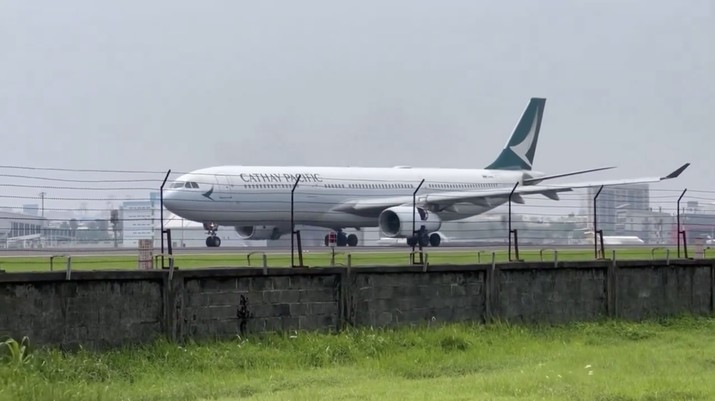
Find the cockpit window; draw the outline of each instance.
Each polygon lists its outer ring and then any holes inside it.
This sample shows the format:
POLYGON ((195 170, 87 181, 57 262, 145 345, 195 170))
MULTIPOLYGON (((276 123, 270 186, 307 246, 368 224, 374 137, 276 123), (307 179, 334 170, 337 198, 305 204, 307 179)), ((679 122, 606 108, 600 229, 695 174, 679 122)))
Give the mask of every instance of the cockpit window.
POLYGON ((190 182, 178 181, 180 182, 176 182, 171 185, 171 188, 194 188, 198 189, 199 185, 195 182, 190 182))

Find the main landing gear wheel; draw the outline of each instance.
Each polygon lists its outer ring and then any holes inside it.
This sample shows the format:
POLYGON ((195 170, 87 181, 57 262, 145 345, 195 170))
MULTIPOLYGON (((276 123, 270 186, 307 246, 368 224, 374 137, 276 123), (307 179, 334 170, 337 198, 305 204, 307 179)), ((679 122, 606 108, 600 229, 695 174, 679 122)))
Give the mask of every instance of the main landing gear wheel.
POLYGON ((425 247, 429 245, 429 237, 425 235, 418 235, 420 236, 416 236, 408 237, 406 240, 408 246, 410 247, 419 245, 423 247, 425 247))
POLYGON ((429 237, 429 241, 431 246, 434 247, 439 247, 441 242, 441 238, 439 234, 435 233, 432 233, 429 237))
POLYGON ((426 235, 421 235, 419 238, 419 245, 422 247, 427 247, 429 244, 429 237, 426 235))
POLYGON ((441 238, 438 233, 433 233, 429 235, 425 233, 419 233, 418 235, 406 238, 407 245, 410 247, 420 245, 418 246, 425 247, 430 246, 434 247, 438 247, 441 242, 441 238))
POLYGON ((353 247, 357 245, 358 243, 358 239, 357 235, 353 234, 351 234, 347 236, 347 240, 346 241, 348 246, 353 247))
MULTIPOLYGON (((340 247, 348 246, 353 247, 357 246, 359 241, 357 235, 353 234, 346 235, 343 231, 338 231, 336 237, 336 245, 340 247)), ((329 246, 329 235, 325 235, 324 242, 325 246, 329 246)))
POLYGON ((217 236, 208 236, 206 240, 206 246, 209 247, 220 247, 221 243, 221 239, 217 236))

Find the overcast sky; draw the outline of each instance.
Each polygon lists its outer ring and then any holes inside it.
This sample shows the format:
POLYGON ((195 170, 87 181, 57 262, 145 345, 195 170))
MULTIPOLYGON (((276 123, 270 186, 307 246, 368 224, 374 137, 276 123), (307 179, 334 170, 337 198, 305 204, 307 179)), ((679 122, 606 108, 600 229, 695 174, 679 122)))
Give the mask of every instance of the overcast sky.
POLYGON ((583 179, 631 177, 666 174, 685 162, 694 163, 678 181, 657 184, 657 188, 713 189, 715 138, 715 22, 712 1, 474 1, 236 1, 30 1, 0 1, 0 136, 3 150, 0 164, 43 167, 185 171, 220 164, 269 165, 276 164, 393 166, 398 165, 480 168, 492 161, 501 150, 530 96, 548 98, 534 168, 551 173, 616 164, 619 169, 583 179))

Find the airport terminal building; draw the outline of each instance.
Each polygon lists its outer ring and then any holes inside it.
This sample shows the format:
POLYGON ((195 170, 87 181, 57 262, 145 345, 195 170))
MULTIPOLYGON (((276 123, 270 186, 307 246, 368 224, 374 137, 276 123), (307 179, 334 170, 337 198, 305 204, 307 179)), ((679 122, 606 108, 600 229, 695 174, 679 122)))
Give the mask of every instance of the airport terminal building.
POLYGON ((19 213, 0 211, 0 248, 36 248, 52 246, 56 246, 73 242, 75 237, 74 232, 69 229, 65 229, 49 227, 45 218, 34 215, 19 213))

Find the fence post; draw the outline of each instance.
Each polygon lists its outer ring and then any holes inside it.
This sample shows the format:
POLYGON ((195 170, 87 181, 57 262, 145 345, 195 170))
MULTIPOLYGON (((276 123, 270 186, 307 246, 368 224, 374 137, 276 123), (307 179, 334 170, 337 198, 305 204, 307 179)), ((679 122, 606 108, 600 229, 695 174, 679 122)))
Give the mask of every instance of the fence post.
MULTIPOLYGON (((416 193, 419 191, 425 180, 423 178, 419 184, 413 192, 413 200, 412 233, 412 254, 413 256, 415 251, 415 247, 419 240, 416 231, 416 193)), ((423 256, 420 251, 420 264, 424 263, 423 262, 423 256)), ((414 265, 414 255, 412 262, 414 265)), ((422 250, 421 244, 419 249, 422 250)))
POLYGON ((685 253, 687 259, 687 246, 685 243, 685 234, 684 230, 681 230, 680 215, 680 204, 682 199, 687 191, 687 187, 681 194, 677 201, 676 219, 677 219, 676 226, 677 224, 677 230, 676 234, 677 238, 677 257, 680 258, 681 254, 681 235, 683 236, 683 240, 685 248, 686 248, 685 253))
POLYGON ((298 250, 299 263, 299 267, 304 267, 303 259, 302 242, 301 237, 300 230, 296 230, 296 235, 298 250))
POLYGON ((606 298, 608 317, 614 318, 618 316, 617 301, 617 294, 618 278, 617 279, 618 266, 614 249, 613 257, 610 264, 606 268, 606 282, 607 300, 606 298))
MULTIPOLYGON (((173 259, 173 249, 171 233, 171 229, 162 230, 162 232, 166 234, 167 248, 166 246, 170 260, 170 261, 171 266, 169 268, 171 270, 174 262, 173 259)), ((163 261, 164 259, 164 253, 162 253, 162 270, 166 268, 163 261)))
POLYGON ((497 292, 499 287, 497 284, 498 276, 496 265, 496 252, 492 251, 491 256, 491 265, 486 270, 486 276, 485 307, 486 311, 485 321, 490 323, 496 321, 498 312, 498 296, 497 292))
POLYGON ((295 182, 291 190, 291 211, 290 209, 291 217, 291 267, 295 267, 294 260, 294 237, 295 233, 294 212, 294 194, 296 187, 297 187, 301 177, 300 173, 297 177, 295 182))
MULTIPOLYGON (((512 234, 515 234, 515 242, 517 241, 515 230, 512 230, 512 198, 513 194, 520 182, 516 182, 509 195, 508 200, 508 236, 509 234, 508 243, 508 257, 509 261, 512 261, 512 234)), ((518 243, 516 244, 517 250, 517 260, 518 258, 518 243)))
POLYGON ((163 190, 167 180, 171 172, 171 169, 169 169, 166 174, 162 183, 160 187, 160 225, 161 247, 161 264, 163 270, 164 268, 164 221, 163 212, 164 208, 163 199, 163 190))
MULTIPOLYGON (((598 236, 599 236, 597 228, 597 199, 601 192, 604 186, 602 184, 593 199, 593 220, 594 230, 593 234, 594 240, 594 258, 598 260, 598 236)), ((603 241, 601 241, 601 242, 603 246, 603 241)))
POLYGON ((72 258, 70 255, 67 259, 66 264, 66 280, 70 280, 71 279, 72 265, 72 258))

